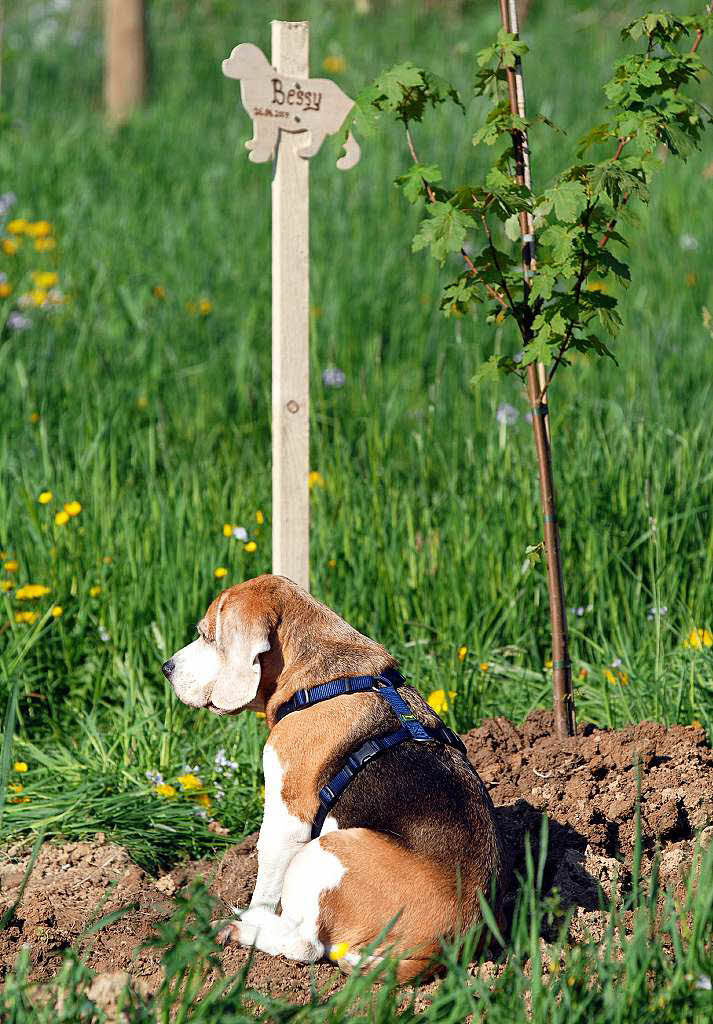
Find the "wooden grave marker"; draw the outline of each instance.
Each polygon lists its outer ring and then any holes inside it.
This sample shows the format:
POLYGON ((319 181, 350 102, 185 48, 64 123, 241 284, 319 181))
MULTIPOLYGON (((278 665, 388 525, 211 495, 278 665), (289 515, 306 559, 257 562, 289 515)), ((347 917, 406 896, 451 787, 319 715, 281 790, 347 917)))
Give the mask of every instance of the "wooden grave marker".
MULTIPOLYGON (((317 154, 325 137, 339 131, 354 103, 331 79, 309 79, 309 23, 272 21, 272 65, 257 46, 246 42, 235 47, 222 65, 224 75, 239 80, 242 103, 253 123, 253 138, 245 143, 252 163, 274 161, 272 188, 272 496, 273 573, 283 575, 309 590, 309 211, 309 159, 317 154)), ((346 171, 358 162, 360 150, 350 131, 336 167, 346 171)))

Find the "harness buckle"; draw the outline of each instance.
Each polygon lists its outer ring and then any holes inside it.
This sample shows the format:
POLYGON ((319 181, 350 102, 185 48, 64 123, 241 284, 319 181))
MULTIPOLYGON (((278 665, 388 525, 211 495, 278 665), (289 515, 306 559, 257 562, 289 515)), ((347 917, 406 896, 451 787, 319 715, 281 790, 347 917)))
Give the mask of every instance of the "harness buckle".
POLYGON ((360 759, 362 765, 369 763, 373 759, 380 754, 382 749, 376 741, 370 739, 364 743, 361 749, 367 748, 360 759))

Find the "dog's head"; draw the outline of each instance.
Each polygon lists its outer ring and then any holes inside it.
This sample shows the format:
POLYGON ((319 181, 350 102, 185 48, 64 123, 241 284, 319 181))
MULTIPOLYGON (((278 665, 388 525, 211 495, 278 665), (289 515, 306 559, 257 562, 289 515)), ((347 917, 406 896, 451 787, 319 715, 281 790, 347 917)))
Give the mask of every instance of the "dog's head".
POLYGON ((236 79, 251 79, 267 77, 271 70, 271 66, 262 52, 256 45, 244 43, 235 47, 228 58, 221 63, 224 76, 236 79))
POLYGON ((328 679, 380 671, 397 663, 381 646, 358 632, 334 612, 285 577, 267 574, 236 585, 223 592, 214 600, 197 626, 198 638, 174 654, 162 667, 180 700, 194 708, 207 708, 219 714, 234 713, 245 708, 267 711, 268 725, 273 726, 276 707, 300 688, 328 679))
POLYGON ((251 705, 260 709, 263 704, 257 697, 264 667, 274 676, 276 667, 270 664, 264 666, 261 657, 270 653, 277 618, 274 606, 262 589, 249 585, 257 581, 249 581, 229 588, 217 597, 197 625, 198 637, 175 654, 161 667, 180 700, 192 707, 209 709, 219 714, 235 712, 251 705))

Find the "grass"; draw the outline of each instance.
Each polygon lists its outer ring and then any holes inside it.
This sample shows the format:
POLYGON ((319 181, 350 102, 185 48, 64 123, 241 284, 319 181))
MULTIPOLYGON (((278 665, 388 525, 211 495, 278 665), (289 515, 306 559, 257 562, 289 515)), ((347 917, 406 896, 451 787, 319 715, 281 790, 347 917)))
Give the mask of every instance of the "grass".
MULTIPOLYGON (((0 264, 14 290, 0 304, 0 381, 4 412, 0 434, 0 548, 19 569, 0 573, 2 581, 44 583, 52 593, 33 604, 4 591, 0 639, 5 695, 17 686, 17 723, 4 749, 29 765, 1 818, 0 840, 39 829, 76 838, 106 830, 148 868, 211 850, 252 830, 261 819, 259 750, 266 730, 251 714, 227 723, 178 705, 159 671, 162 660, 192 637, 193 624, 221 586, 270 570, 270 344, 269 167, 249 165, 243 146, 250 127, 218 63, 239 40, 269 47, 268 17, 311 17, 312 68, 330 54, 347 60, 339 82, 352 96, 384 67, 407 58, 450 77, 468 100, 474 54, 498 28, 497 5, 380 5, 361 18, 347 2, 232 6, 223 0, 180 5, 158 0, 151 4, 152 90, 150 103, 117 133, 102 122, 100 28, 93 5, 79 1, 51 19, 39 2, 9 9, 3 75, 0 181, 18 195, 10 217, 52 221, 57 250, 38 255, 29 238, 0 264), (56 271, 66 301, 55 312, 31 311, 32 328, 14 332, 4 323, 36 270, 56 271), (185 766, 197 766, 214 817, 231 830, 229 840, 209 831, 193 795, 175 781, 185 766), (158 771, 180 791, 174 800, 158 798, 145 773, 158 771), (245 525, 257 546, 253 553, 223 534, 223 523, 245 525), (220 748, 240 766, 229 780, 214 765, 220 748), (57 527, 54 513, 74 499, 81 514, 57 527), (36 623, 16 623, 15 612, 37 606, 36 623), (212 574, 219 565, 230 569, 222 584, 212 574), (213 305, 208 316, 197 312, 201 297, 213 305)), ((542 566, 523 572, 526 546, 542 538, 534 454, 524 399, 512 381, 474 394, 468 383, 479 361, 516 340, 479 320, 445 321, 437 310, 441 273, 409 248, 417 219, 390 183, 408 164, 403 140, 390 129, 365 145, 359 167, 341 176, 327 151, 312 162, 311 457, 325 484, 312 489, 311 557, 313 593, 397 654, 407 675, 424 691, 454 690, 451 722, 463 731, 493 713, 519 720, 550 698, 547 595, 542 566), (520 410, 518 422, 501 434, 494 415, 504 401, 520 410), (320 373, 334 364, 346 373, 343 389, 326 389, 320 373)), ((713 479, 709 435, 713 350, 703 311, 713 306, 706 254, 713 248, 713 224, 706 216, 710 153, 692 156, 684 167, 665 165, 632 237, 632 284, 616 352, 620 368, 582 360, 558 377, 550 400, 579 719, 613 727, 647 718, 713 727, 713 649, 683 645, 692 629, 713 629, 713 479)), ((533 7, 524 33, 536 57, 525 64, 529 106, 564 126, 567 136, 534 135, 533 172, 540 186, 565 161, 579 133, 602 117, 601 85, 619 53, 618 26, 646 5, 557 3, 533 7)), ((479 108, 470 103, 466 122, 453 112, 426 120, 416 139, 424 163, 432 154, 461 181, 478 161, 469 141, 479 108)))

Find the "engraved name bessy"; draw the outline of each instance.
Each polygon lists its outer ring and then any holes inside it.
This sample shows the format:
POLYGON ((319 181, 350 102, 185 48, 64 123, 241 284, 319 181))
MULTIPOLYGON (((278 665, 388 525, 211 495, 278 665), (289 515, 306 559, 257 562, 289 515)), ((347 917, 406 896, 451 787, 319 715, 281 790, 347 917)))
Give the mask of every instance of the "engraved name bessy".
POLYGON ((272 78, 273 94, 272 103, 279 106, 287 105, 300 107, 304 111, 319 111, 322 98, 321 92, 303 90, 297 85, 289 88, 286 93, 280 78, 272 78))

